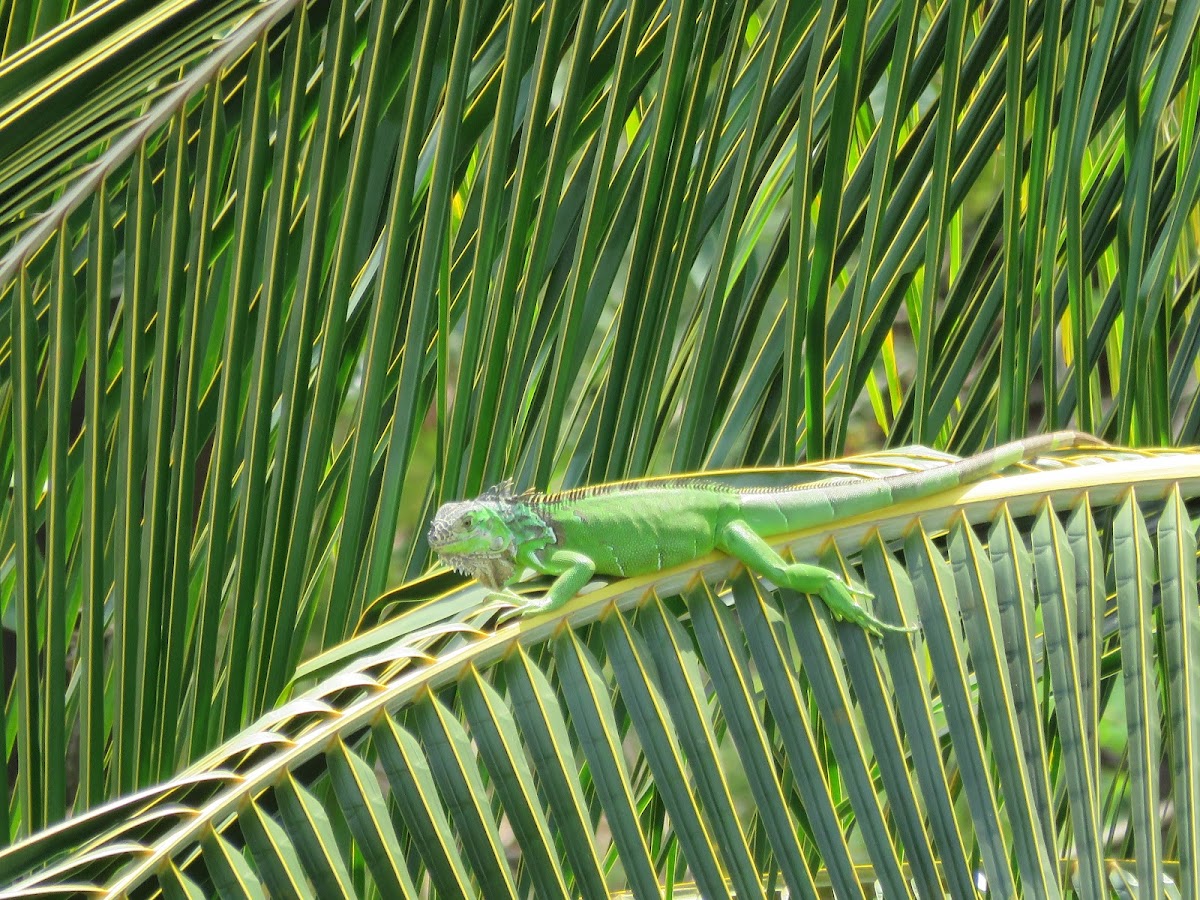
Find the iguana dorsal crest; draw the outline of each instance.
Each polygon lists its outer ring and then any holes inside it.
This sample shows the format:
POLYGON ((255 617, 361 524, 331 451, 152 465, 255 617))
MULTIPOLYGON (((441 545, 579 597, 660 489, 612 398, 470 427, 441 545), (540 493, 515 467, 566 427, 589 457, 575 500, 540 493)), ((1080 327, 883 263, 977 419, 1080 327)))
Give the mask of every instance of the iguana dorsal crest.
POLYGON ((518 496, 514 489, 514 483, 513 479, 507 479, 486 489, 480 494, 478 500, 486 502, 514 502, 518 496))
POLYGON ((515 481, 510 478, 496 484, 483 491, 477 499, 482 502, 515 504, 534 500, 539 496, 537 491, 530 489, 521 492, 515 491, 515 481))

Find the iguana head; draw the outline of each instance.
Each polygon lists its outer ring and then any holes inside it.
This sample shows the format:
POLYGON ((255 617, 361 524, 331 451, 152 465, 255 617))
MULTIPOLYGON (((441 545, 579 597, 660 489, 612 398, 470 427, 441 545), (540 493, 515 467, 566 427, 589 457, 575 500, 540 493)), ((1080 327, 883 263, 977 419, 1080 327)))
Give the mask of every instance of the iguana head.
POLYGON ((447 565, 463 574, 477 579, 489 589, 498 590, 514 575, 516 569, 517 539, 510 525, 511 516, 507 514, 515 499, 509 482, 490 489, 477 499, 446 503, 440 507, 429 526, 428 540, 431 547, 447 565))

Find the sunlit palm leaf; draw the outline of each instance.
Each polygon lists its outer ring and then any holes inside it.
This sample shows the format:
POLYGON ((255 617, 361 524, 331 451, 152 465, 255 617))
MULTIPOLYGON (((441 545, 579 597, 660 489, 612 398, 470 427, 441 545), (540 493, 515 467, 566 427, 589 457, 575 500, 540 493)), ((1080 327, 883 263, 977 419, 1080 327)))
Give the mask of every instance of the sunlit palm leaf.
MULTIPOLYGON (((694 881, 702 896, 755 896, 768 879, 800 896, 855 895, 877 881, 886 896, 967 896, 981 880, 1003 895, 1055 896, 1072 886, 1084 896, 1104 896, 1111 880, 1174 881, 1186 897, 1200 884, 1196 841, 1199 792, 1188 759, 1195 759, 1200 611, 1196 604, 1196 540, 1188 509, 1200 492, 1200 456, 1107 453, 968 488, 785 541, 797 556, 855 561, 883 616, 922 619, 922 636, 873 639, 794 593, 771 594, 742 573, 724 595, 709 586, 732 568, 728 559, 614 584, 583 595, 550 621, 527 621, 489 633, 437 628, 358 660, 277 710, 176 779, 135 802, 96 810, 0 855, 0 878, 24 878, 13 890, 53 895, 73 884, 143 895, 184 877, 204 891, 224 882, 328 896, 372 885, 383 896, 417 896, 430 887, 463 894, 565 896, 620 890, 655 896, 672 880, 694 881)), ((895 455, 895 465, 929 465, 919 456, 895 455)))

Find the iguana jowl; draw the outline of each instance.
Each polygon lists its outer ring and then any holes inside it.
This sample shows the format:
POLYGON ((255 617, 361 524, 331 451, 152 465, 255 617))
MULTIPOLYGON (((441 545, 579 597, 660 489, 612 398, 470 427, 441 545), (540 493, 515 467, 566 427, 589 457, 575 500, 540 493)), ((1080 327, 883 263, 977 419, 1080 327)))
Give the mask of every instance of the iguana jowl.
POLYGON ((510 482, 495 486, 476 499, 443 504, 428 531, 429 544, 448 565, 499 592, 527 567, 556 578, 542 599, 520 599, 522 614, 552 611, 570 600, 595 575, 638 576, 685 564, 717 550, 736 558, 751 571, 781 586, 820 596, 835 616, 874 632, 914 630, 879 620, 856 599, 871 597, 866 589, 848 584, 832 571, 816 565, 786 562, 765 540, 773 536, 874 511, 964 485, 1043 452, 1080 446, 1106 446, 1102 440, 1080 432, 1064 431, 1014 441, 978 455, 927 470, 875 479, 804 484, 789 488, 741 490, 713 483, 657 483, 581 488, 553 494, 514 493, 510 482))

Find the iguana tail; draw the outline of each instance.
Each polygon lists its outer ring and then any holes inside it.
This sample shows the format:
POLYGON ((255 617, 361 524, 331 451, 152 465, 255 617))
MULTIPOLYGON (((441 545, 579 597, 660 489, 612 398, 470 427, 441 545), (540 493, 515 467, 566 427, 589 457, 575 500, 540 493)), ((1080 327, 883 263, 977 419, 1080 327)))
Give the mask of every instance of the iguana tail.
POLYGON ((739 514, 759 535, 768 536, 832 522, 842 518, 884 509, 894 504, 919 499, 974 482, 1045 452, 1080 447, 1108 447, 1104 441, 1082 432, 1062 431, 1027 438, 1006 444, 974 456, 914 472, 877 478, 839 479, 833 482, 817 482, 789 490, 741 492, 739 514))
POLYGON ((1077 431, 1059 431, 1030 437, 1008 443, 955 462, 914 473, 888 477, 880 480, 889 487, 892 502, 901 502, 926 496, 961 485, 967 485, 1021 462, 1051 451, 1088 447, 1101 448, 1110 446, 1106 441, 1086 433, 1077 431))

